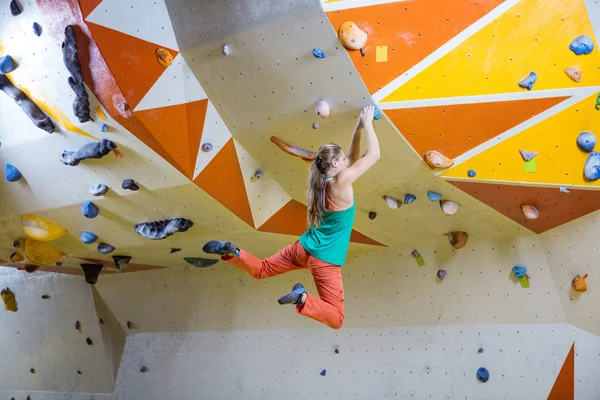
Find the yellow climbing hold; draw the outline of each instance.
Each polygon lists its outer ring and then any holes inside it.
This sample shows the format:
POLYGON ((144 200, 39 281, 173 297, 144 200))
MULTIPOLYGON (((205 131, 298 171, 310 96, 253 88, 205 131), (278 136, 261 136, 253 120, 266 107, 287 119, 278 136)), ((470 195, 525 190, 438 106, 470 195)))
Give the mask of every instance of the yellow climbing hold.
POLYGON ((64 236, 67 232, 64 228, 53 222, 37 216, 28 215, 22 217, 22 224, 25 234, 29 237, 41 241, 51 241, 64 236))
POLYGON ((64 254, 54 247, 46 243, 37 241, 32 239, 24 239, 24 246, 26 255, 28 260, 38 265, 50 265, 61 259, 64 254))
POLYGON ((0 293, 1 296, 4 303, 5 310, 13 312, 17 312, 18 308, 15 295, 9 288, 4 288, 0 293))
POLYGON ((97 117, 101 120, 106 120, 106 116, 101 107, 99 106, 97 106, 95 110, 96 112, 97 117))
POLYGON ((173 57, 169 51, 163 48, 157 48, 156 51, 156 56, 158 61, 160 65, 166 68, 167 67, 173 62, 173 57))

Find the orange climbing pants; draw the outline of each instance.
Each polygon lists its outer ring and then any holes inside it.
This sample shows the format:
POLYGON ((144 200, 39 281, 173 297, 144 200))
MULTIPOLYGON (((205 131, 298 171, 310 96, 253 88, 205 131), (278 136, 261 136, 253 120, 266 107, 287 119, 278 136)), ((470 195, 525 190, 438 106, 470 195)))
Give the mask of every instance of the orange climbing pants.
POLYGON ((296 307, 298 313, 323 323, 334 329, 340 329, 344 320, 344 293, 340 267, 327 263, 316 258, 306 251, 300 243, 297 241, 277 253, 263 260, 259 259, 253 255, 243 250, 239 251, 240 257, 223 257, 224 260, 232 264, 257 279, 262 279, 305 268, 310 269, 320 298, 308 294, 305 304, 296 307))

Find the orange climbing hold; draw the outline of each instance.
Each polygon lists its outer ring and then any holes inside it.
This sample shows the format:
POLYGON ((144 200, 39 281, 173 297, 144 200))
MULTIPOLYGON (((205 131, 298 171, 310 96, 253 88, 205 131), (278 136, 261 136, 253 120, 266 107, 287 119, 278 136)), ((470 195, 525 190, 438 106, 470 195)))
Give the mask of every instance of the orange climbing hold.
POLYGON ((156 56, 158 61, 160 65, 166 68, 167 67, 171 65, 173 61, 173 57, 169 51, 163 48, 157 48, 156 51, 156 56))
POLYGON ((524 205, 521 205, 521 210, 523 214, 526 218, 530 220, 534 220, 538 218, 539 216, 539 211, 536 206, 522 204, 524 205))
POLYGON ((352 21, 347 21, 340 26, 338 30, 338 36, 343 45, 347 48, 351 50, 357 50, 361 49, 366 45, 368 34, 362 30, 352 21))
POLYGON ((580 68, 572 67, 568 68, 567 67, 564 71, 567 76, 573 81, 579 83, 582 77, 582 72, 580 68))
POLYGON ((583 277, 579 275, 578 275, 574 278, 573 279, 571 285, 572 289, 578 292, 585 292, 587 289, 587 284, 585 280, 588 276, 586 273, 583 277))
POLYGON ((455 231, 445 234, 448 238, 450 245, 456 249, 460 249, 464 247, 467 243, 468 239, 468 234, 464 232, 460 231, 455 231))
POLYGON ((434 169, 437 168, 448 168, 454 165, 453 160, 443 155, 437 151, 431 150, 424 154, 424 159, 429 166, 434 169))
POLYGON ((300 158, 307 162, 312 162, 316 155, 316 153, 306 150, 295 147, 289 144, 274 136, 269 139, 280 148, 280 149, 289 154, 300 158))

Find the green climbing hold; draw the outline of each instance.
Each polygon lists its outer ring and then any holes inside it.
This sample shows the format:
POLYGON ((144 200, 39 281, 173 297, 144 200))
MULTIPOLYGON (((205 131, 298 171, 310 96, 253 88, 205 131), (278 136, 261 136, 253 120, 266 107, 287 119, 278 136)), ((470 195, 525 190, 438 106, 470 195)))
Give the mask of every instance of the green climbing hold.
POLYGON ((600 93, 598 93, 596 101, 595 108, 596 110, 600 110, 600 93))

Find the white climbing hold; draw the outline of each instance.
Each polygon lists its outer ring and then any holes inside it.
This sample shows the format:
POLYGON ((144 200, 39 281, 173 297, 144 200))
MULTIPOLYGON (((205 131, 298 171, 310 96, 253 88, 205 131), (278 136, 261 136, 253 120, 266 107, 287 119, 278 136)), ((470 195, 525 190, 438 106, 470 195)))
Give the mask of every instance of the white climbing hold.
POLYGON ((396 209, 400 207, 402 203, 398 200, 392 197, 385 195, 383 198, 387 204, 391 209, 396 209))
POLYGON ((444 213, 448 215, 452 215, 456 213, 459 210, 460 206, 459 204, 453 201, 449 200, 441 200, 440 202, 440 206, 444 213))
POLYGON ((524 161, 530 161, 539 153, 537 152, 531 152, 523 150, 519 150, 520 153, 524 161))
POLYGON ((565 187, 561 187, 559 188, 560 192, 567 194, 570 193, 569 189, 565 187))
POLYGON ((228 55, 230 55, 230 49, 228 45, 226 44, 222 46, 222 53, 227 56, 228 55))
POLYGON ((330 113, 330 108, 328 104, 328 103, 321 99, 316 102, 315 109, 316 113, 319 117, 324 118, 328 117, 330 113))

